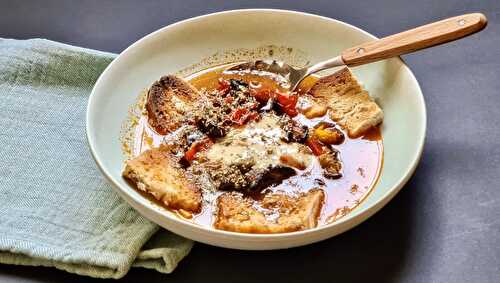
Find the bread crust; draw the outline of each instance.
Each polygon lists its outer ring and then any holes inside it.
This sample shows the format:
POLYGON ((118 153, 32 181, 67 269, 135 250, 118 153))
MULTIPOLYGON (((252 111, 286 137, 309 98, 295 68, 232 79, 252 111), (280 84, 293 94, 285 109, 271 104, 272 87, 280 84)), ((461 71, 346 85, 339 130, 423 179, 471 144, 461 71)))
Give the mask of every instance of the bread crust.
POLYGON ((191 85, 185 81, 183 79, 173 75, 167 75, 162 77, 151 86, 148 92, 146 103, 146 108, 148 116, 148 122, 158 133, 164 135, 176 130, 178 128, 186 121, 186 114, 193 110, 195 103, 200 98, 200 93, 191 85))
POLYGON ((349 136, 354 137, 360 136, 370 129, 380 124, 383 120, 383 113, 381 109, 370 96, 367 91, 363 90, 362 88, 348 68, 345 68, 331 75, 323 77, 317 81, 313 87, 309 90, 308 95, 312 97, 317 103, 328 106, 330 118, 338 123, 347 130, 349 136))
POLYGON ((137 188, 150 194, 169 208, 174 209, 183 209, 187 211, 195 213, 201 211, 202 197, 201 190, 192 180, 192 176, 184 169, 179 164, 178 160, 167 145, 162 145, 158 148, 154 148, 146 151, 135 158, 127 161, 123 173, 123 177, 133 182, 137 188))
POLYGON ((325 196, 323 190, 319 189, 313 189, 306 193, 303 193, 297 196, 292 196, 282 193, 275 193, 266 195, 261 201, 256 201, 250 198, 234 193, 225 193, 220 196, 217 201, 217 213, 214 227, 221 230, 245 233, 281 233, 297 231, 309 229, 316 227, 318 218, 322 208, 325 196))

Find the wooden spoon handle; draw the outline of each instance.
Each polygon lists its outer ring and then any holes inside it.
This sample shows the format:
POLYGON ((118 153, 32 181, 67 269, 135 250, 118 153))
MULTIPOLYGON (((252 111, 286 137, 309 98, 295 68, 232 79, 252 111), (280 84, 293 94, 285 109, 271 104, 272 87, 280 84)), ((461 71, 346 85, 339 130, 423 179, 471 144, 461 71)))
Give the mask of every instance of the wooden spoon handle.
POLYGON ((479 31, 483 29, 487 23, 486 17, 480 13, 473 13, 454 17, 443 20, 422 26, 406 31, 369 42, 347 49, 342 52, 341 56, 345 64, 349 66, 355 66, 364 64, 412 52, 461 38, 479 31))

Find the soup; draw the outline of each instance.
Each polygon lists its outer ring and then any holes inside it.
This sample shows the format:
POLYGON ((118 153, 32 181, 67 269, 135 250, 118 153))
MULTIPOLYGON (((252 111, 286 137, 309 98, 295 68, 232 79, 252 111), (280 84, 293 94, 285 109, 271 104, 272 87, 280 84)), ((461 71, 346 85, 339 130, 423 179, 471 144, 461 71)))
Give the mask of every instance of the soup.
POLYGON ((276 233, 303 230, 333 222, 350 212, 370 193, 376 182, 382 166, 383 148, 380 130, 381 111, 356 81, 348 68, 326 78, 310 77, 301 83, 296 93, 290 93, 273 75, 250 72, 226 72, 227 66, 219 66, 192 75, 184 80, 172 76, 156 82, 149 90, 145 111, 135 130, 134 159, 127 162, 124 176, 160 205, 176 212, 183 219, 200 225, 228 231, 254 233, 276 233))

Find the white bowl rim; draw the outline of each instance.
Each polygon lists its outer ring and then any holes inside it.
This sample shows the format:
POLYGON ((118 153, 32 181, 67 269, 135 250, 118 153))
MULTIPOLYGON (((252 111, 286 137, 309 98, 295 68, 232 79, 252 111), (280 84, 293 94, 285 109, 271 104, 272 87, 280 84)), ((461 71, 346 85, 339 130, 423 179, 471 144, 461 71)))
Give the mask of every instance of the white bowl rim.
MULTIPOLYGON (((422 107, 422 126, 419 135, 421 137, 418 141, 418 150, 414 152, 410 165, 395 185, 388 189, 386 193, 372 203, 373 204, 360 211, 355 209, 350 213, 334 222, 306 230, 293 232, 269 234, 261 234, 243 233, 220 230, 214 228, 210 228, 184 220, 172 214, 161 214, 155 209, 151 208, 151 203, 145 198, 141 196, 137 197, 127 194, 128 197, 144 208, 160 217, 165 217, 194 229, 203 232, 245 240, 253 240, 264 239, 268 240, 300 237, 308 234, 321 232, 351 221, 355 223, 357 218, 362 220, 337 234, 340 234, 353 228, 365 221, 370 217, 377 212, 391 200, 408 181, 413 174, 417 167, 421 158, 425 142, 427 123, 427 112, 424 98, 419 84, 415 76, 411 70, 400 57, 395 58, 400 61, 402 67, 408 71, 411 79, 417 88, 419 103, 422 107)), ((186 19, 173 23, 148 34, 136 41, 119 54, 105 69, 98 78, 90 94, 87 106, 86 117, 86 131, 87 141, 92 155, 102 173, 111 183, 117 192, 121 195, 125 193, 121 186, 103 166, 100 158, 96 153, 96 145, 94 139, 89 133, 93 131, 90 123, 91 117, 91 108, 96 95, 97 87, 104 79, 123 54, 126 54, 138 46, 145 44, 156 35, 176 26, 191 22, 195 22, 204 18, 234 13, 263 12, 300 15, 334 22, 338 24, 347 26, 374 39, 378 39, 377 37, 357 27, 342 21, 319 15, 298 11, 279 9, 271 9, 254 8, 250 9, 238 9, 222 11, 206 14, 186 19)))

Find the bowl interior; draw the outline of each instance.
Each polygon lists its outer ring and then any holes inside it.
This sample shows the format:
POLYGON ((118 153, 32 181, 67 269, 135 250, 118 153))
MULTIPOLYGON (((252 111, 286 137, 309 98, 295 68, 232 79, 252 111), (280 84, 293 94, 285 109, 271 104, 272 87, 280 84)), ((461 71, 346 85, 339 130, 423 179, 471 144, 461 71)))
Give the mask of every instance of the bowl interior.
POLYGON ((224 50, 243 48, 252 49, 265 45, 284 46, 299 50, 312 63, 338 55, 344 49, 375 38, 371 35, 348 24, 322 17, 295 12, 272 10, 241 10, 214 14, 195 18, 169 26, 151 34, 135 43, 114 60, 98 80, 89 100, 87 118, 87 133, 91 150, 100 168, 115 186, 118 192, 133 206, 148 218, 177 233, 192 239, 219 246, 249 249, 264 249, 281 248, 305 244, 336 235, 356 225, 374 213, 392 198, 411 175, 421 154, 425 134, 426 118, 424 102, 418 83, 411 72, 401 60, 397 58, 354 68, 353 72, 382 108, 385 116, 382 128, 384 148, 384 163, 380 178, 374 190, 361 205, 345 217, 330 225, 307 231, 275 235, 254 235, 233 233, 204 228, 185 222, 156 207, 130 187, 121 177, 121 171, 126 157, 121 148, 120 134, 130 106, 134 104, 139 93, 162 75, 176 72, 224 50))

